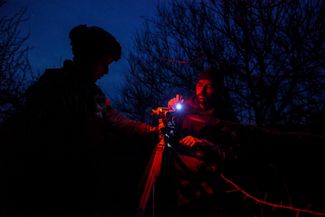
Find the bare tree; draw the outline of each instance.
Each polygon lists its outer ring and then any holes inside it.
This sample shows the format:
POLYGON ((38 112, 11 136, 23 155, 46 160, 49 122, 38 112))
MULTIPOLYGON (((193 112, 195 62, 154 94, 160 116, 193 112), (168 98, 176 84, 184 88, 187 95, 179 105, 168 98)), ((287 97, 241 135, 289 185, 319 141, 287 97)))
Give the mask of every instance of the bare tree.
MULTIPOLYGON (((241 123, 249 123, 264 127, 285 128, 309 125, 318 122, 324 131, 324 111, 325 106, 324 35, 324 16, 325 2, 320 0, 309 1, 299 0, 195 0, 191 1, 174 0, 157 6, 157 17, 145 21, 143 31, 136 36, 134 51, 129 55, 130 73, 122 97, 117 103, 119 108, 134 118, 145 119, 152 108, 168 104, 167 100, 178 93, 188 96, 193 94, 195 80, 197 72, 208 67, 217 68, 220 74, 219 93, 225 108, 234 110, 241 123)), ((253 182, 244 186, 262 197, 277 201, 276 208, 283 202, 289 205, 299 197, 294 192, 308 192, 312 186, 314 195, 307 193, 310 197, 302 198, 310 201, 317 210, 324 209, 324 181, 318 177, 321 158, 314 155, 318 149, 313 141, 301 141, 293 148, 284 138, 274 149, 286 159, 292 155, 313 158, 314 162, 292 160, 285 166, 280 164, 271 169, 274 174, 283 171, 282 175, 291 177, 287 184, 281 177, 277 177, 282 189, 278 192, 274 191, 270 195, 256 184, 270 184, 270 189, 280 189, 269 179, 253 182), (318 198, 310 199, 317 194, 318 198), (311 147, 316 149, 311 151, 311 147)), ((261 208, 258 216, 275 216, 279 213, 261 208)), ((298 200, 303 207, 308 205, 298 200)), ((264 141, 254 141, 259 145, 264 141)), ((300 215, 298 211, 292 215, 300 215)))
POLYGON ((196 72, 208 66, 219 68, 220 77, 220 98, 222 98, 226 108, 234 109, 239 120, 244 123, 253 123, 259 126, 269 126, 276 127, 280 125, 297 124, 307 124, 311 119, 312 114, 322 112, 324 107, 324 1, 281 1, 234 1, 212 0, 208 1, 172 1, 163 5, 157 5, 157 17, 153 20, 146 20, 143 32, 138 34, 135 41, 136 48, 130 55, 130 75, 126 86, 123 90, 123 97, 118 105, 127 113, 139 118, 145 118, 144 114, 154 106, 166 104, 166 100, 178 91, 188 96, 193 91, 196 72))
POLYGON ((280 124, 305 124, 312 113, 321 111, 324 104, 324 16, 324 1, 224 1, 223 6, 212 8, 216 13, 220 12, 223 26, 216 26, 224 35, 229 45, 228 50, 235 51, 228 54, 236 63, 238 70, 234 74, 227 76, 227 86, 232 94, 232 101, 238 113, 246 112, 248 119, 262 126, 276 126, 280 124))
MULTIPOLYGON (((22 35, 20 31, 22 23, 26 22, 26 10, 21 10, 9 17, 4 16, 0 18, 0 122, 11 115, 21 104, 23 99, 22 95, 29 81, 32 77, 32 70, 28 58, 29 47, 25 46, 25 43, 29 36, 30 35, 22 35)), ((6 2, 2 1, 0 7, 6 2)))

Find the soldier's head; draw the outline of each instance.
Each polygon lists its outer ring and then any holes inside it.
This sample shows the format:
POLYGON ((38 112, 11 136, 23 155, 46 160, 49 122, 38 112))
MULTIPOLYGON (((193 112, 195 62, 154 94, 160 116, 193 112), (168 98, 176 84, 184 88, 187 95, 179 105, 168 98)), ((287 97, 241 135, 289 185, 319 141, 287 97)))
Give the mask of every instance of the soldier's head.
POLYGON ((118 61, 121 56, 121 47, 119 43, 112 34, 99 27, 95 26, 79 25, 72 28, 69 34, 69 37, 71 42, 72 50, 74 57, 74 61, 86 69, 89 73, 90 79, 95 81, 108 72, 109 63, 110 64, 114 61, 118 61))
POLYGON ((205 109, 213 106, 214 102, 215 103, 218 85, 220 82, 220 76, 218 73, 218 71, 213 68, 208 68, 210 69, 199 72, 197 79, 195 90, 196 90, 196 97, 199 104, 201 108, 205 109))

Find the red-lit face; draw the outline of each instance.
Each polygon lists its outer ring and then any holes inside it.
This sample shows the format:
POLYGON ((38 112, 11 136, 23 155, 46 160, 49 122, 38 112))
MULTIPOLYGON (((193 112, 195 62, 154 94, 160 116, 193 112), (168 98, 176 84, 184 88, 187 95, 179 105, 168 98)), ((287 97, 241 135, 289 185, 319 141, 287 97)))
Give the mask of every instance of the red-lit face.
POLYGON ((111 64, 113 60, 114 59, 110 56, 107 56, 100 58, 94 65, 92 72, 92 78, 95 82, 96 81, 102 77, 103 75, 108 74, 109 68, 109 64, 111 64))
POLYGON ((202 79, 203 80, 199 80, 196 84, 196 94, 199 104, 201 108, 206 108, 213 100, 215 92, 215 88, 210 80, 202 79))

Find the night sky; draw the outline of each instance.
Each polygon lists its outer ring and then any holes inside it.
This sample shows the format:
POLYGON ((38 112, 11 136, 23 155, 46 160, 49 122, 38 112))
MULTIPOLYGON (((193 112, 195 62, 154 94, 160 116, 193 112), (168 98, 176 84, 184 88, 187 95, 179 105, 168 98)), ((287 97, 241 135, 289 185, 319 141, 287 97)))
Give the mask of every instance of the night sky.
POLYGON ((144 19, 152 17, 155 12, 155 6, 158 0, 48 0, 44 1, 38 0, 8 0, 6 4, 0 8, 1 15, 12 15, 22 8, 27 8, 26 17, 29 19, 23 24, 22 28, 23 32, 31 33, 26 45, 31 47, 29 58, 34 72, 41 73, 48 67, 60 67, 65 59, 70 59, 72 56, 68 35, 71 28, 80 24, 95 25, 103 28, 112 33, 122 45, 122 59, 118 62, 114 62, 110 67, 110 73, 102 78, 98 83, 109 98, 113 98, 113 94, 119 94, 119 89, 123 84, 123 79, 128 70, 127 57, 129 52, 133 46, 133 41, 137 31, 141 30, 144 19))

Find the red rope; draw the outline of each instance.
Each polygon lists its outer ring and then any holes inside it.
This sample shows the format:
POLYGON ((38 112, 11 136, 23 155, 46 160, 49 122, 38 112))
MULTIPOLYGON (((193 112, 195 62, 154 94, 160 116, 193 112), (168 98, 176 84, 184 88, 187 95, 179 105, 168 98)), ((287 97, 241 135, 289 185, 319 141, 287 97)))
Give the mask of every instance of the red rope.
POLYGON ((262 204, 275 208, 286 209, 294 211, 298 214, 297 215, 298 217, 299 213, 307 213, 316 216, 325 216, 325 212, 318 212, 305 209, 295 208, 295 207, 278 204, 267 202, 266 200, 262 200, 253 196, 252 195, 248 193, 232 181, 228 179, 222 174, 221 173, 220 177, 229 184, 236 188, 235 189, 235 190, 240 191, 245 197, 250 198, 256 202, 257 203, 262 204))

